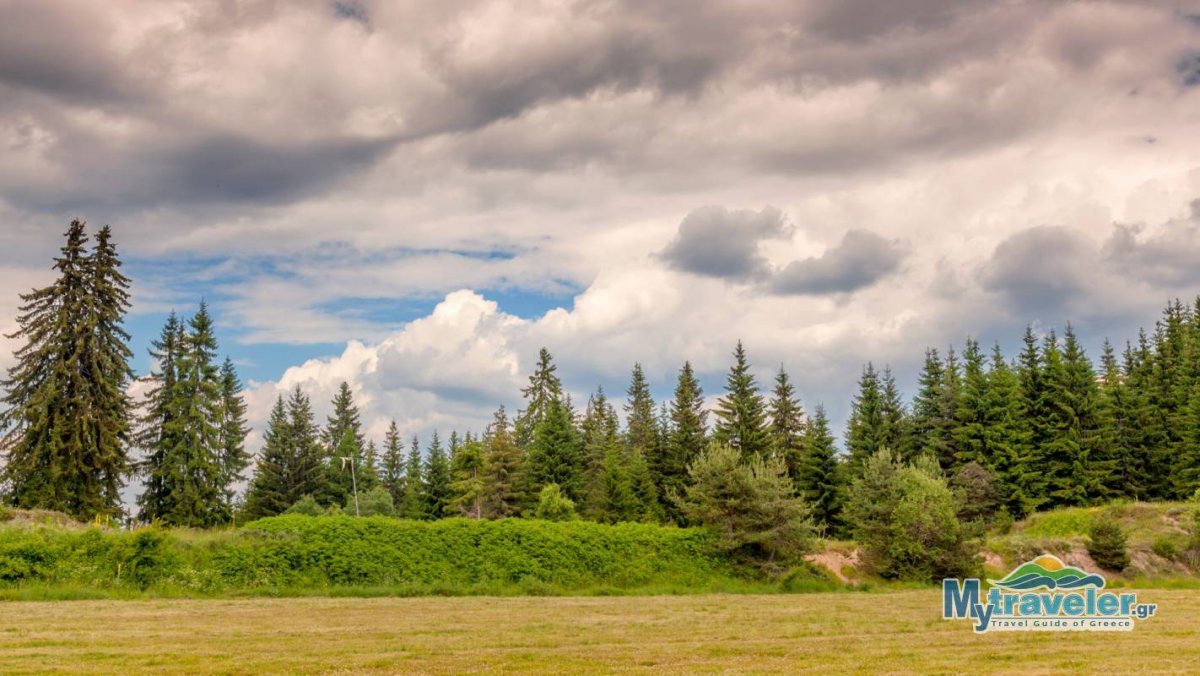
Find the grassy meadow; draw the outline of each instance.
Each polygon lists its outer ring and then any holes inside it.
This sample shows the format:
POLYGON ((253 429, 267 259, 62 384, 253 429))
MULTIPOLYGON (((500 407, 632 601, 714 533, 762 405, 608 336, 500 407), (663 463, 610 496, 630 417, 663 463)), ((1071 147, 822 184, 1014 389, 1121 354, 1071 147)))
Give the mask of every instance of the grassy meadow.
POLYGON ((527 671, 538 673, 665 672, 846 673, 1193 673, 1200 662, 1200 590, 1149 590, 1143 598, 1160 604, 1160 614, 1129 633, 999 633, 976 636, 965 622, 941 621, 937 590, 790 595, 703 595, 642 597, 468 598, 323 598, 0 603, 0 647, 4 673, 146 673, 160 671, 195 673, 438 673, 527 671))

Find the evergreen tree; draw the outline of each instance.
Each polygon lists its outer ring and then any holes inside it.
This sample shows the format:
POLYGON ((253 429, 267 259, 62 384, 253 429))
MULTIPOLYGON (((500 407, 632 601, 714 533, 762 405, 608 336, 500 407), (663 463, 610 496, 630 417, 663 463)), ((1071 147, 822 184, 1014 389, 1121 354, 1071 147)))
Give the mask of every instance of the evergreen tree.
POLYGON ((332 402, 333 412, 327 421, 322 437, 329 460, 329 487, 330 493, 327 499, 330 504, 345 504, 348 499, 352 499, 351 491, 357 477, 352 476, 349 465, 353 462, 356 473, 363 468, 363 452, 365 445, 365 439, 362 432, 360 414, 354 402, 353 394, 348 382, 342 382, 332 402))
POLYGON ((464 444, 459 444, 451 459, 451 473, 452 477, 450 506, 452 512, 475 519, 482 519, 484 515, 485 484, 484 479, 484 451, 482 443, 475 441, 470 441, 464 444))
POLYGON ((558 485, 566 496, 574 501, 578 501, 582 492, 583 466, 579 438, 566 404, 558 399, 551 399, 544 416, 535 429, 527 459, 527 496, 538 495, 543 487, 552 483, 558 485))
POLYGON ((1030 434, 1024 412, 1024 401, 1018 377, 1005 360, 1000 348, 997 344, 993 349, 991 365, 987 377, 988 381, 982 405, 986 422, 983 441, 991 464, 987 468, 999 479, 1004 506, 1013 517, 1020 518, 1034 510, 1043 500, 1044 481, 1037 467, 1029 462, 1032 452, 1029 444, 1030 434))
POLYGON ((452 483, 448 458, 439 438, 438 433, 434 431, 430 444, 424 468, 424 476, 423 495, 425 502, 425 513, 433 519, 439 519, 451 515, 452 483))
POLYGON ((634 491, 623 457, 622 449, 617 445, 612 445, 606 452, 601 480, 601 485, 591 517, 603 523, 614 523, 638 520, 641 510, 641 503, 634 491))
POLYGON ((814 522, 829 535, 838 533, 841 527, 840 515, 844 498, 844 482, 841 469, 837 460, 837 451, 824 408, 818 404, 806 427, 804 452, 796 477, 797 492, 811 506, 814 522))
POLYGON ((770 438, 767 426, 765 405, 749 366, 742 342, 738 341, 734 353, 735 363, 727 377, 725 396, 718 401, 716 413, 717 421, 714 432, 714 439, 719 443, 728 445, 738 450, 745 459, 753 456, 764 457, 770 452, 770 438))
POLYGON ((168 453, 176 446, 178 426, 175 422, 177 407, 173 405, 177 390, 179 362, 183 348, 185 327, 175 312, 171 312, 158 339, 151 343, 150 355, 155 365, 147 379, 150 384, 144 407, 145 411, 137 438, 138 443, 146 452, 146 458, 138 465, 145 477, 145 489, 138 499, 140 509, 139 518, 145 522, 151 522, 169 511, 168 467, 165 462, 168 453))
POLYGON ((943 437, 946 428, 942 420, 942 395, 945 366, 936 349, 930 348, 926 350, 924 364, 919 379, 918 391, 912 402, 912 413, 907 431, 908 435, 901 457, 906 460, 928 454, 939 458, 947 453, 948 442, 943 437))
POLYGON ((392 497, 393 505, 401 505, 404 495, 404 457, 403 444, 400 438, 396 421, 392 419, 385 436, 380 481, 383 486, 392 497))
POLYGON ((772 397, 768 406, 772 444, 775 456, 783 460, 793 481, 797 480, 799 468, 802 462, 805 449, 805 427, 803 410, 795 395, 795 390, 782 364, 776 376, 772 397))
MULTIPOLYGON (((291 430, 282 395, 280 394, 271 413, 264 437, 264 445, 256 467, 255 475, 247 492, 245 509, 247 516, 251 519, 277 515, 287 510, 300 496, 296 491, 294 472, 296 461, 291 443, 291 430)), ((148 507, 143 506, 144 513, 148 507)))
POLYGON ((524 500, 521 449, 517 445, 510 431, 505 409, 502 405, 497 411, 485 437, 484 476, 484 513, 490 518, 501 518, 519 515, 524 500))
POLYGON ((529 385, 521 390, 526 403, 526 408, 518 414, 515 425, 515 435, 517 444, 523 449, 528 449, 532 443, 535 430, 548 413, 552 402, 561 401, 563 394, 561 383, 556 373, 557 369, 548 350, 544 347, 539 350, 538 365, 529 379, 529 385))
POLYGON ((994 465, 990 450, 987 445, 988 429, 991 424, 985 402, 988 398, 989 383, 984 363, 984 356, 976 340, 967 338, 964 354, 964 363, 962 385, 956 412, 957 424, 953 430, 956 449, 956 460, 959 465, 975 462, 986 468, 994 465))
POLYGON ((208 527, 227 520, 225 470, 223 464, 222 427, 224 408, 224 391, 219 367, 215 364, 217 347, 212 319, 205 303, 201 302, 198 312, 189 322, 184 336, 177 368, 177 379, 171 399, 173 429, 167 432, 174 445, 165 451, 161 475, 168 498, 165 510, 157 517, 166 524, 194 527, 208 527))
POLYGON ((1114 471, 1105 448, 1101 447, 1099 396, 1094 369, 1068 324, 1061 350, 1052 332, 1042 348, 1049 398, 1047 427, 1053 432, 1046 444, 1043 468, 1047 483, 1047 501, 1054 506, 1084 504, 1106 496, 1110 473, 1114 471))
POLYGON ((943 379, 938 401, 939 412, 936 451, 939 464, 945 473, 953 473, 961 464, 958 459, 959 450, 957 444, 958 410, 960 403, 962 384, 962 376, 954 349, 951 346, 948 350, 942 373, 943 379))
POLYGON ((421 453, 418 439, 415 435, 412 440, 409 454, 406 463, 403 499, 397 508, 397 514, 403 518, 418 520, 428 518, 427 503, 424 493, 425 484, 421 453))
POLYGON ((883 409, 883 398, 878 375, 872 364, 868 362, 859 381, 859 390, 852 402, 846 437, 848 453, 848 468, 851 476, 857 476, 863 462, 883 447, 884 426, 883 409))
POLYGON ((630 450, 631 456, 635 453, 644 457, 648 464, 652 476, 656 481, 659 477, 663 458, 658 456, 658 423, 656 418, 655 405, 642 369, 641 364, 635 364, 630 385, 627 391, 625 443, 630 450))
POLYGON ((264 448, 258 461, 255 475, 246 496, 246 510, 248 518, 259 518, 283 513, 302 498, 325 494, 327 489, 324 458, 310 401, 298 386, 290 396, 285 407, 283 397, 279 397, 272 412, 264 438, 264 448))
POLYGON ((18 507, 56 509, 87 520, 95 515, 119 515, 121 478, 130 468, 127 453, 131 435, 131 404, 124 390, 130 379, 128 335, 121 326, 129 305, 128 280, 120 271, 120 262, 108 228, 101 229, 92 255, 85 250, 88 240, 83 222, 73 220, 65 236, 67 240, 53 266, 59 275, 51 285, 22 294, 17 332, 9 337, 24 341, 2 385, 4 410, 0 412, 3 458, 0 486, 7 486, 6 502, 18 507))
POLYGON ((610 452, 618 450, 621 444, 619 436, 619 423, 616 412, 608 400, 602 388, 598 388, 596 393, 590 397, 580 429, 583 452, 584 482, 584 497, 582 503, 582 512, 590 518, 601 520, 599 516, 605 499, 607 462, 610 452))
POLYGON ((903 448, 907 438, 907 422, 906 412, 895 379, 889 366, 885 366, 880 376, 880 380, 882 388, 881 399, 881 422, 880 441, 882 446, 890 448, 899 453, 903 448))
POLYGON ((221 416, 218 430, 221 468, 221 488, 224 495, 224 512, 232 518, 233 505, 237 484, 247 479, 244 473, 251 460, 245 448, 245 438, 249 431, 246 419, 247 408, 242 396, 243 386, 232 360, 227 358, 222 365, 220 372, 221 394, 221 416))
POLYGON ((682 522, 682 515, 673 496, 681 495, 687 480, 688 468, 704 449, 707 443, 707 411, 704 407, 704 397, 702 389, 689 362, 685 362, 680 371, 669 411, 671 425, 660 467, 660 487, 667 514, 673 521, 682 522))

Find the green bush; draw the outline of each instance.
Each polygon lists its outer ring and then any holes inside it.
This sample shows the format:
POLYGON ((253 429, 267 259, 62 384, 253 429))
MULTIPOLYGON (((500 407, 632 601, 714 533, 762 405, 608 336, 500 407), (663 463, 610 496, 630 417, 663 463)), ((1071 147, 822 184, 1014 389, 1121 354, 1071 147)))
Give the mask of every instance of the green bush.
MULTIPOLYGON (((377 485, 359 496, 359 513, 363 516, 393 516, 395 511, 393 498, 389 491, 381 485, 377 485)), ((353 510, 353 496, 350 496, 345 510, 349 512, 353 510)))
POLYGON ((866 460, 862 474, 853 484, 846 514, 864 551, 864 562, 871 571, 885 578, 918 581, 933 581, 947 577, 964 577, 974 573, 978 566, 977 558, 957 515, 959 506, 957 497, 947 484, 934 460, 920 457, 913 465, 901 464, 889 450, 883 449, 866 460))
POLYGON ((10 509, 0 504, 0 523, 8 521, 12 519, 12 513, 10 509))
POLYGON ((1161 535, 1155 539, 1151 546, 1152 553, 1165 559, 1174 561, 1180 558, 1181 550, 1173 538, 1165 535, 1161 535))
POLYGON ((1127 539, 1125 533, 1115 519, 1108 517, 1101 517, 1094 519, 1088 533, 1087 550, 1097 565, 1106 570, 1122 571, 1129 565, 1130 559, 1127 548, 1127 539))
POLYGON ((556 522, 512 519, 495 521, 456 519, 426 522, 379 517, 285 515, 256 521, 236 531, 163 531, 152 528, 128 531, 40 526, 0 526, 0 591, 39 588, 139 594, 202 595, 230 593, 336 593, 340 590, 391 590, 403 594, 529 593, 569 593, 601 588, 614 590, 647 588, 700 589, 742 584, 746 577, 717 553, 712 536, 704 530, 631 523, 610 526, 584 521, 556 522))
POLYGON ((536 518, 551 521, 570 521, 578 518, 575 509, 575 503, 565 495, 557 484, 552 483, 542 487, 535 513, 536 518))
POLYGON ((316 500, 311 494, 305 494, 285 511, 285 514, 295 514, 307 516, 318 516, 324 514, 326 511, 316 500))

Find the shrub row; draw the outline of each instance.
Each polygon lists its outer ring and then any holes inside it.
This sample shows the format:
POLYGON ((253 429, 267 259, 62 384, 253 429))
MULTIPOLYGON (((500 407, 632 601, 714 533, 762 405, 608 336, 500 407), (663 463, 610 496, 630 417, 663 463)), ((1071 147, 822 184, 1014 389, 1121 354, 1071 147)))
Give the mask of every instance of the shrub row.
POLYGON ((599 586, 624 589, 663 584, 700 588, 738 576, 714 550, 711 537, 703 530, 628 523, 614 526, 578 521, 556 523, 531 520, 476 521, 461 519, 421 522, 379 517, 356 518, 347 516, 312 517, 293 515, 258 520, 232 532, 163 531, 154 528, 126 531, 30 526, 0 527, 0 589, 36 585, 107 589, 154 589, 187 593, 251 593, 275 590, 301 591, 343 587, 433 589, 448 593, 537 585, 563 591, 599 586))

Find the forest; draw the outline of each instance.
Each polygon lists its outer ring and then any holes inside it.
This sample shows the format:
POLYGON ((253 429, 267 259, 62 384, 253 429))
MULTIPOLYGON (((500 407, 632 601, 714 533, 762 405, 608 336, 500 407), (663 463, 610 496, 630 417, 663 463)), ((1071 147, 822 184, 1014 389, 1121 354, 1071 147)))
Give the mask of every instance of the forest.
POLYGON ((532 518, 555 521, 640 522, 706 527, 718 534, 724 549, 766 562, 793 560, 816 535, 896 544, 898 523, 924 547, 953 554, 937 560, 898 560, 881 545, 873 558, 881 571, 924 577, 969 568, 971 556, 965 543, 975 528, 1012 522, 1038 510, 1104 503, 1113 499, 1176 500, 1189 498, 1200 488, 1200 306, 1171 301, 1155 325, 1117 348, 1106 342, 1098 364, 1090 360, 1071 326, 1039 335, 1027 327, 1020 352, 1012 357, 967 337, 961 350, 927 348, 917 392, 906 402, 889 367, 863 366, 841 450, 822 406, 806 411, 786 370, 780 368, 770 384, 757 383, 746 348, 737 343, 721 397, 711 412, 691 363, 682 361, 672 398, 656 403, 640 364, 633 365, 628 388, 619 400, 598 389, 580 405, 565 392, 550 351, 543 348, 514 415, 501 406, 486 429, 403 440, 394 421, 383 440, 366 439, 350 383, 342 384, 322 425, 307 394, 298 388, 275 401, 259 453, 249 453, 242 385, 232 361, 220 359, 211 316, 203 302, 193 317, 169 316, 150 352, 157 367, 143 379, 146 395, 136 401, 128 392, 135 377, 123 319, 130 306, 129 287, 109 228, 100 229, 92 244, 84 224, 75 220, 65 234, 53 284, 22 295, 17 361, 4 381, 2 499, 13 508, 58 510, 80 520, 112 519, 165 526, 207 528, 289 513, 393 516, 411 520, 532 518), (141 484, 135 509, 128 509, 120 497, 125 482, 141 484), (924 531, 903 518, 930 524, 940 542, 912 534, 924 531), (906 505, 921 507, 904 518, 906 505))

